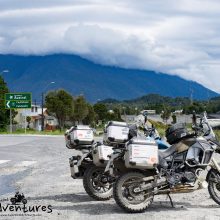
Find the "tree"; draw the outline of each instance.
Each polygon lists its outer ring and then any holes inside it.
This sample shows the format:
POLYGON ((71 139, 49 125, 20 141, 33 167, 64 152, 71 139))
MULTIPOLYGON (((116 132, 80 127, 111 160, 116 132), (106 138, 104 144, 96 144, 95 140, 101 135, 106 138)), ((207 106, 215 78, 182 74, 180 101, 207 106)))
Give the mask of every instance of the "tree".
POLYGON ((27 128, 30 128, 31 117, 29 115, 28 117, 27 115, 26 120, 28 124, 27 123, 27 128))
POLYGON ((171 113, 170 108, 168 106, 164 106, 164 108, 161 115, 161 117, 167 124, 167 121, 170 117, 171 113))
POLYGON ((5 107, 4 99, 5 93, 8 93, 9 91, 9 90, 6 83, 5 82, 2 76, 0 76, 0 130, 5 130, 7 125, 8 123, 9 125, 9 110, 6 110, 5 107))
POLYGON ((58 121, 60 129, 63 129, 65 122, 73 113, 74 108, 73 99, 72 95, 67 92, 66 91, 61 89, 61 90, 52 91, 47 94, 45 100, 46 105, 48 112, 54 113, 58 121))
POLYGON ((88 113, 86 117, 83 119, 83 123, 85 124, 92 125, 90 126, 95 127, 96 121, 97 116, 92 105, 88 104, 87 105, 88 109, 88 113))
POLYGON ((74 117, 75 121, 76 121, 80 124, 82 123, 83 119, 85 119, 89 112, 88 105, 84 97, 84 96, 79 95, 81 96, 78 96, 74 101, 74 117))
POLYGON ((114 113, 116 122, 117 121, 122 121, 121 116, 120 109, 118 108, 115 108, 113 109, 114 113))
POLYGON ((177 118, 175 114, 172 114, 172 124, 175 124, 177 122, 177 118))
POLYGON ((93 107, 96 114, 97 114, 98 118, 98 120, 100 120, 105 121, 107 117, 108 111, 106 105, 101 103, 96 103, 93 107))

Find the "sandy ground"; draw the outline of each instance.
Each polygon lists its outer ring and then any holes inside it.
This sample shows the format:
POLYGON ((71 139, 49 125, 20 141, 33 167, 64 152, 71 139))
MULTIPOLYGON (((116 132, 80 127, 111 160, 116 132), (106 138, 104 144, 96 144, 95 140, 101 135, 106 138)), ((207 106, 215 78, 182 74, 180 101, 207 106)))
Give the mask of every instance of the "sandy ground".
MULTIPOLYGON (((12 214, 21 214, 22 212, 0 212, 0 219, 80 219, 128 219, 146 219, 157 220, 164 219, 209 220, 220 219, 220 207, 213 201, 210 198, 207 190, 203 190, 197 191, 191 194, 181 194, 172 196, 176 208, 172 208, 166 196, 155 197, 154 203, 145 213, 139 214, 128 214, 123 212, 115 203, 113 199, 106 202, 101 202, 95 201, 88 196, 85 192, 82 185, 82 180, 73 180, 70 176, 68 158, 72 156, 73 151, 65 148, 64 137, 34 137, 0 136, 0 197, 1 205, 5 206, 10 203, 6 199, 12 197, 17 190, 24 193, 28 201, 27 206, 52 206, 52 213, 48 213, 43 211, 35 212, 33 216, 12 216, 12 214)), ((25 213, 29 215, 34 213, 25 213)))

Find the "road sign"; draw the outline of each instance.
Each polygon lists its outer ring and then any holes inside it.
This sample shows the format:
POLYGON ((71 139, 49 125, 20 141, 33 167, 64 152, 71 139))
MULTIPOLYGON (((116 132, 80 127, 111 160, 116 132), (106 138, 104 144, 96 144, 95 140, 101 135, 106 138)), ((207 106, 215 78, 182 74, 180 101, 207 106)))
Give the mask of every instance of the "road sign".
POLYGON ((10 109, 27 108, 31 108, 32 100, 32 98, 31 93, 6 93, 5 96, 5 107, 6 109, 10 109))
POLYGON ((6 93, 5 96, 5 100, 7 101, 14 100, 12 101, 19 100, 24 100, 31 101, 31 93, 6 93))

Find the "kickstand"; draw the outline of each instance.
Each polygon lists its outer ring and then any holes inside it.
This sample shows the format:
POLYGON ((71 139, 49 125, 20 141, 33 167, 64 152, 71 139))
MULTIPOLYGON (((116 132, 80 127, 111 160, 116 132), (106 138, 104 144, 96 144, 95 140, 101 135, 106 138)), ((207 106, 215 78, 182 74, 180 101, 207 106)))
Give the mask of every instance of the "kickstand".
POLYGON ((167 195, 170 201, 172 208, 175 208, 174 204, 170 195, 170 193, 167 194, 167 195))

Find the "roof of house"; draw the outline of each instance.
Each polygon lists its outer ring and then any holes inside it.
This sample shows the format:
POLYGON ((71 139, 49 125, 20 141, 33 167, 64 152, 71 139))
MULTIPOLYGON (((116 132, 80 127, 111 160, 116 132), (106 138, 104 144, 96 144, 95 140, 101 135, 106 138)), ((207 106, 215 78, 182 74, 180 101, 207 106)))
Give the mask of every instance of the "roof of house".
POLYGON ((216 119, 220 119, 220 112, 219 112, 215 114, 208 114, 208 118, 216 119))

